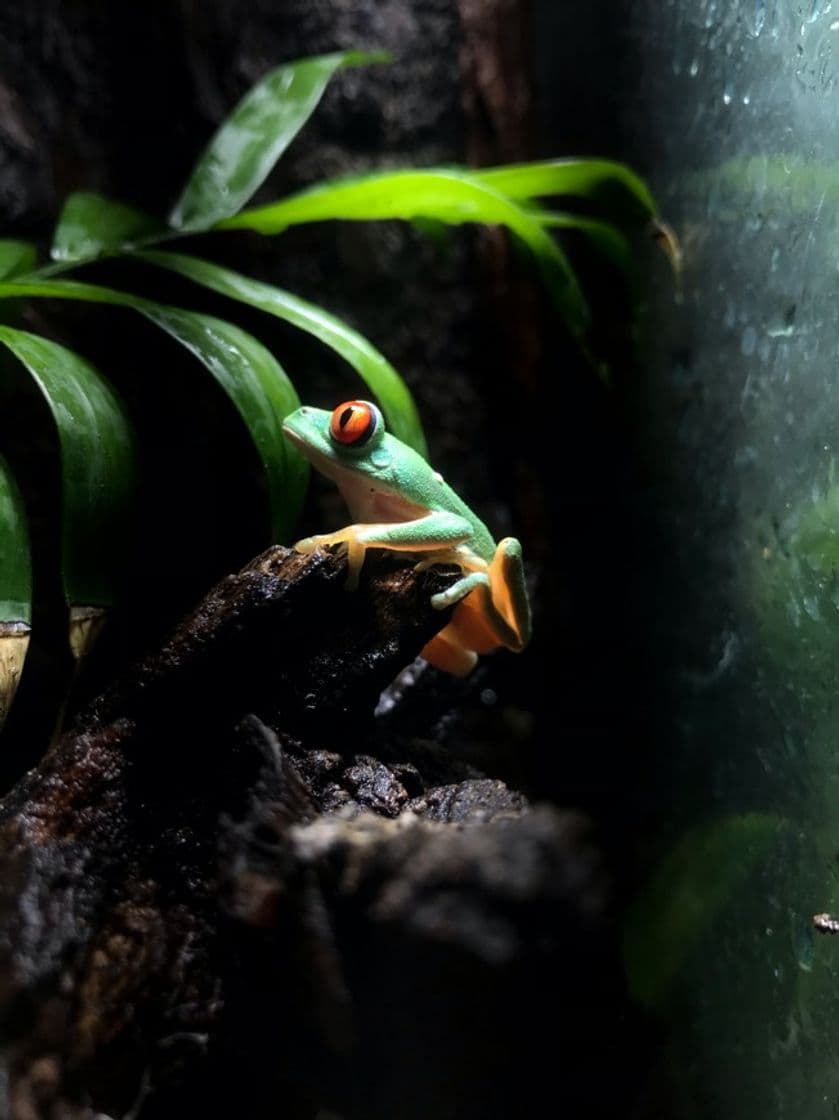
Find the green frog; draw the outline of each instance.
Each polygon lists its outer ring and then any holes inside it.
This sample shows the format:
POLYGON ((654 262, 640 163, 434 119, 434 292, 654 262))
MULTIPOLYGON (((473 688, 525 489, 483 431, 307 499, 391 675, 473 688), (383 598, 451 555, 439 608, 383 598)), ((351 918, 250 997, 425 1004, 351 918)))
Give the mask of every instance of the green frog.
POLYGON ((384 418, 374 403, 351 399, 330 412, 305 405, 289 415, 282 426, 285 434, 317 469, 336 483, 355 522, 340 530, 299 540, 294 547, 305 554, 323 546, 347 544, 349 569, 348 587, 356 587, 367 548, 381 548, 422 554, 418 568, 438 564, 457 565, 463 574, 452 586, 430 598, 434 609, 455 608, 449 622, 425 646, 421 655, 438 668, 462 677, 476 665, 478 655, 501 647, 520 652, 531 637, 531 616, 519 540, 509 536, 496 543, 486 526, 424 458, 385 430, 384 418))

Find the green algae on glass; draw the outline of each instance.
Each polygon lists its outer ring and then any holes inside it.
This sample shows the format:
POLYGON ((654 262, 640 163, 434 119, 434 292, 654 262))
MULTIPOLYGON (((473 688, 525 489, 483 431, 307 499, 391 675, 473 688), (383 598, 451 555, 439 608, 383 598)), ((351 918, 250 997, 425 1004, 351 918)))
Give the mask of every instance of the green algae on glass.
POLYGON ((711 188, 715 193, 715 209, 721 216, 737 220, 742 220, 744 195, 759 203, 760 212, 767 218, 774 215, 789 216, 792 212, 811 216, 826 204, 834 209, 839 203, 839 162, 813 161, 802 158, 800 154, 756 155, 732 158, 717 166, 691 173, 684 178, 687 193, 695 192, 704 198, 711 188))
POLYGON ((117 251, 161 231, 162 222, 137 209, 90 192, 78 192, 69 196, 64 205, 55 230, 51 250, 52 260, 79 262, 95 259, 106 253, 117 251))
POLYGON ((423 456, 427 454, 427 446, 415 402, 403 380, 384 356, 363 336, 337 317, 289 292, 204 260, 181 254, 145 251, 136 255, 142 260, 171 270, 218 293, 260 309, 286 321, 316 337, 346 360, 366 383, 383 412, 389 430, 423 456))
POLYGON ((287 541, 303 502, 308 474, 308 463, 281 435, 282 419, 301 404, 296 390, 280 364, 268 350, 252 336, 235 325, 213 317, 162 304, 118 290, 77 281, 58 279, 33 279, 17 282, 0 282, 0 298, 39 297, 75 300, 110 305, 137 311, 175 338, 199 359, 229 397, 246 425, 264 468, 268 491, 272 541, 287 541))
POLYGON ((753 524, 751 561, 744 573, 747 584, 745 589, 760 635, 760 651, 763 659, 782 672, 787 680, 804 686, 811 692, 819 688, 831 694, 835 688, 837 660, 839 656, 839 486, 831 484, 814 500, 803 498, 779 525, 757 519, 753 524))
POLYGON ((313 57, 282 65, 267 74, 249 90, 222 124, 199 159, 170 217, 170 225, 183 230, 207 229, 219 220, 234 214, 251 198, 317 106, 331 78, 339 69, 384 61, 389 57, 382 52, 351 51, 313 57))
POLYGON ((781 837, 787 825, 781 818, 767 813, 749 812, 698 825, 682 835, 656 865, 627 908, 621 930, 621 952, 632 998, 650 1008, 664 1004, 682 969, 707 938, 721 912, 737 902, 737 889, 781 837))

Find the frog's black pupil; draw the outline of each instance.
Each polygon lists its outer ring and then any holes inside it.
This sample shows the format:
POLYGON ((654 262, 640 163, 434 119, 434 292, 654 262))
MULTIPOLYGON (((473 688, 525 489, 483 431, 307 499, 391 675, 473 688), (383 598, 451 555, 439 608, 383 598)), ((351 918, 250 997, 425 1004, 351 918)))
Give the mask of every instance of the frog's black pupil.
POLYGON ((339 419, 339 423, 342 430, 347 424, 352 416, 354 411, 352 407, 347 407, 342 413, 339 419))

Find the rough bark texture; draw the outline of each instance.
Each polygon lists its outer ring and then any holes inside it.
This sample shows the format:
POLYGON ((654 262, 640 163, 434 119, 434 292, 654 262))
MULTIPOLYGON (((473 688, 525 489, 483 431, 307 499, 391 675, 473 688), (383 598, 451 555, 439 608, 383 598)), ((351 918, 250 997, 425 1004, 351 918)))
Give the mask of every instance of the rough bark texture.
POLYGON ((380 693, 441 623, 428 598, 450 578, 382 558, 370 564, 360 592, 346 593, 344 564, 334 556, 302 557, 276 548, 215 588, 158 652, 102 695, 0 805, 0 1010, 5 1058, 3 1114, 24 1120, 115 1115, 168 1116, 187 1106, 193 1115, 314 1117, 325 1106, 349 1117, 506 1116, 548 1090, 554 1067, 525 1073, 528 1059, 546 1050, 539 1009, 553 1017, 549 1044, 568 1059, 564 1101, 582 1094, 580 1034, 595 1010, 575 962, 602 956, 604 877, 580 816, 529 807, 525 798, 430 746, 376 725, 372 715, 380 693))

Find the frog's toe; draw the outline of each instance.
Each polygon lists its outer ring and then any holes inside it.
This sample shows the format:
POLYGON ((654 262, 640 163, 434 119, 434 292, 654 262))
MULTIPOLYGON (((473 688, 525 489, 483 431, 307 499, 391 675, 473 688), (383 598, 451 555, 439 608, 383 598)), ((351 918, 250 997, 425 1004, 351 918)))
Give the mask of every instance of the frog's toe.
POLYGON ((295 551, 304 554, 311 554, 319 547, 320 541, 317 536, 313 536, 301 539, 294 543, 293 547, 295 551))
POLYGON ((416 571, 423 571, 435 566, 441 565, 454 566, 463 568, 462 556, 457 550, 449 548, 436 549, 426 553, 416 562, 414 569, 416 571))
POLYGON ((479 585, 488 586, 488 576, 482 572, 473 572, 462 577, 446 590, 433 595, 431 599, 432 607, 437 610, 441 610, 453 605, 461 600, 479 585))

